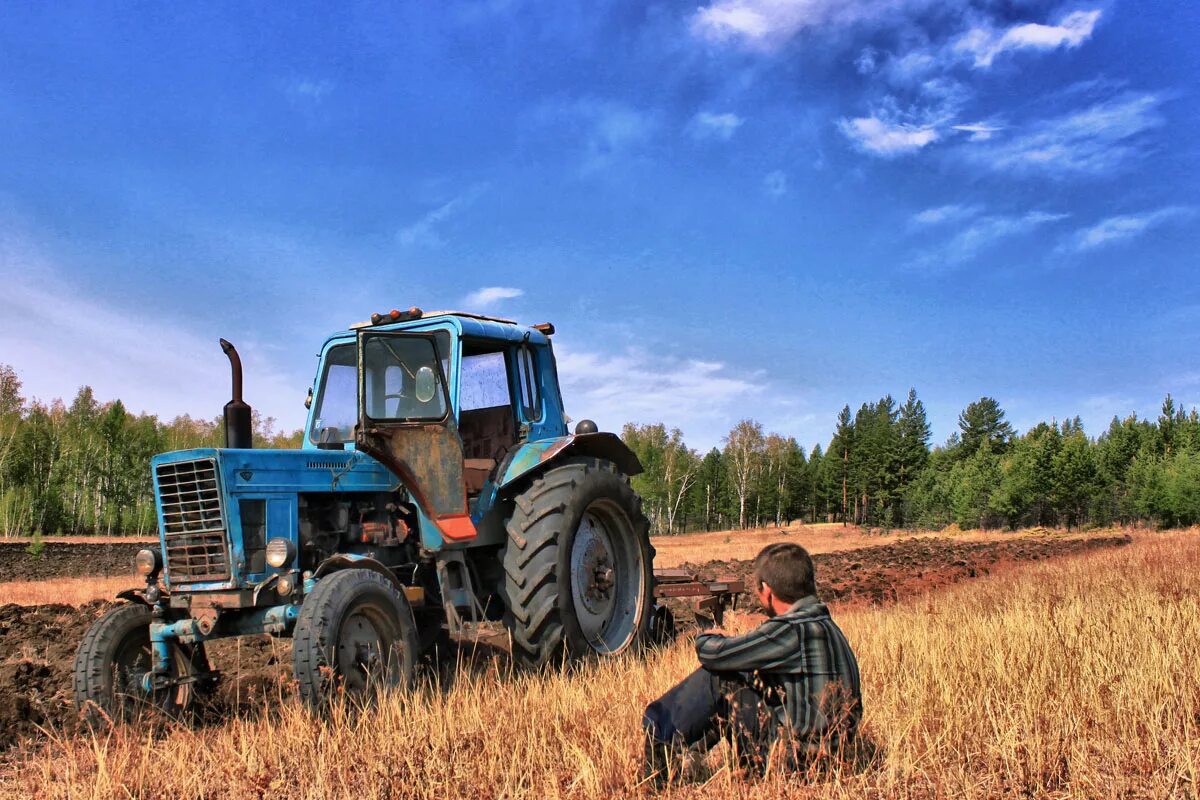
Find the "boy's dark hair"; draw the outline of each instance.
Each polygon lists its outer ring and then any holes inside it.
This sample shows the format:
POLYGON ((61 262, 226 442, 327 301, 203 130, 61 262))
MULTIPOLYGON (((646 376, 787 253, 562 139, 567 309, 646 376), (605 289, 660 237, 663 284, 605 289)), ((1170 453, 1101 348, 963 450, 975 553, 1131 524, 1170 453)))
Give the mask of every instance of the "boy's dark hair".
POLYGON ((774 543, 766 547, 756 556, 753 566, 753 573, 756 591, 763 583, 769 584, 775 596, 786 602, 793 603, 806 596, 816 594, 814 566, 810 555, 801 545, 793 543, 774 543))

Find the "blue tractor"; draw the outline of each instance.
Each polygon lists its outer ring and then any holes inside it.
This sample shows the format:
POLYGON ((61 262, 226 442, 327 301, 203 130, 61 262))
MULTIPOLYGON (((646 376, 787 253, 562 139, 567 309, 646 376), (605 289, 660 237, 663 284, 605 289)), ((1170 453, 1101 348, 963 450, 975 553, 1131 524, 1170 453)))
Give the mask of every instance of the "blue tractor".
POLYGON ((215 683, 204 645, 215 638, 267 633, 293 639, 293 673, 305 702, 320 708, 337 692, 361 693, 410 684, 419 660, 449 636, 486 621, 506 623, 516 663, 536 667, 566 659, 623 653, 647 639, 654 609, 652 559, 647 520, 628 479, 642 470, 638 460, 617 436, 584 419, 568 434, 551 342, 552 324, 525 326, 495 317, 412 309, 381 314, 329 337, 322 346, 301 450, 252 450, 250 408, 241 400, 241 364, 234 346, 221 340, 233 371, 233 398, 225 409, 225 448, 167 452, 151 459, 161 543, 137 554, 136 569, 147 581, 97 621, 79 645, 74 668, 74 696, 85 716, 119 718, 148 705, 178 714, 215 683))

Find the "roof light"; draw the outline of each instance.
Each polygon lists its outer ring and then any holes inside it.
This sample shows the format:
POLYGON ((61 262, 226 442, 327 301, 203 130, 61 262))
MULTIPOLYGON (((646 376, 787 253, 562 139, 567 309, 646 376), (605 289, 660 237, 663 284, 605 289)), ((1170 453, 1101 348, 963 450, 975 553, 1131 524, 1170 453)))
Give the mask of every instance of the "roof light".
POLYGON ((419 319, 424 315, 420 308, 414 306, 405 311, 394 309, 386 313, 373 313, 371 316, 371 325, 388 324, 419 319))

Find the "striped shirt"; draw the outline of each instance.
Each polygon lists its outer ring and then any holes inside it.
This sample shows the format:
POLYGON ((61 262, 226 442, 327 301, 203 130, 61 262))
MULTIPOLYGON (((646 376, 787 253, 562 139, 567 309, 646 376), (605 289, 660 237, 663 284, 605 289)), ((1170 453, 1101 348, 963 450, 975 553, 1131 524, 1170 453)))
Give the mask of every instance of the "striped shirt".
POLYGON ((704 633, 697 636, 696 649, 700 664, 713 673, 740 673, 740 678, 759 691, 768 710, 766 732, 772 741, 786 730, 798 742, 811 745, 827 738, 836 748, 836 741, 854 733, 861 716, 861 688, 857 661, 843 633, 831 618, 827 608, 814 594, 799 600, 785 612, 769 619, 754 630, 739 636, 704 633))

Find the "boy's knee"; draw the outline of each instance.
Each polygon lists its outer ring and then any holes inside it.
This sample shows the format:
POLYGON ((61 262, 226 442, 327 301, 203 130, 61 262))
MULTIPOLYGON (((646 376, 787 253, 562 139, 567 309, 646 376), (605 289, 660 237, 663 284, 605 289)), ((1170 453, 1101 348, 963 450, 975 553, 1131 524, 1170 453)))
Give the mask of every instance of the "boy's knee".
POLYGON ((642 724, 646 736, 658 742, 670 742, 676 732, 670 721, 670 715, 659 702, 654 702, 647 706, 644 712, 642 724))

